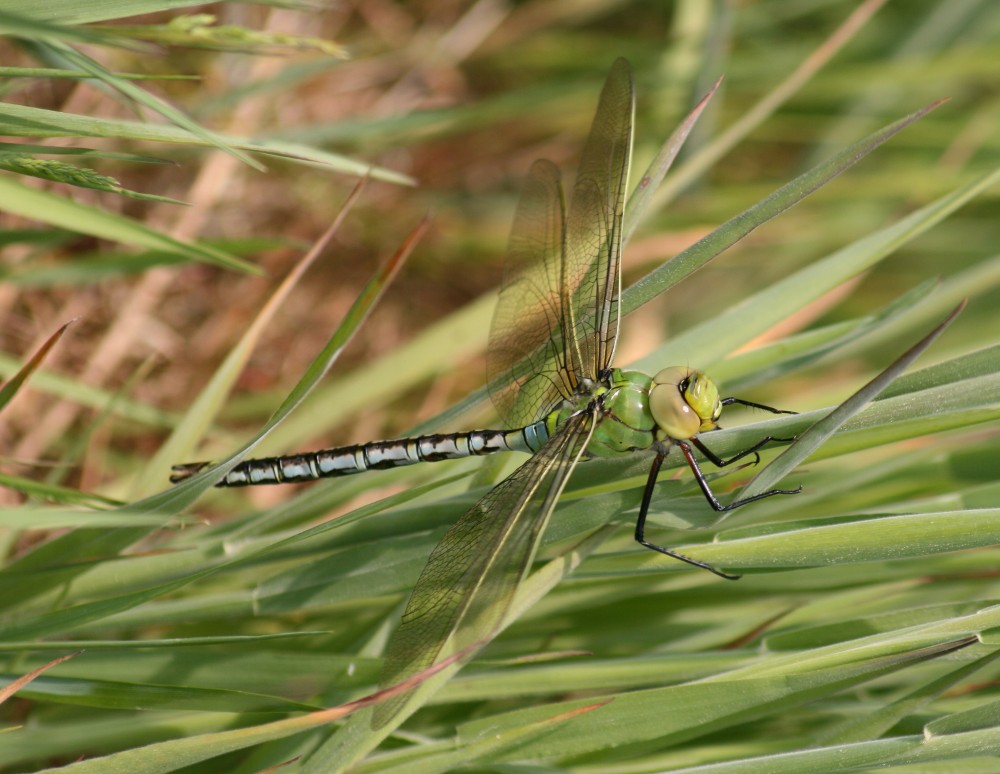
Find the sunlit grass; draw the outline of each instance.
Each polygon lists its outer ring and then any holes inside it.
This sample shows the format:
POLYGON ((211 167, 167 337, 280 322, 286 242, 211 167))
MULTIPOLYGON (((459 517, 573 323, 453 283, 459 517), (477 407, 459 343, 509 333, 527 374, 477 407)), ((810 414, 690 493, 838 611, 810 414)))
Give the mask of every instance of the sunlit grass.
MULTIPOLYGON (((698 16, 703 4, 574 6, 519 5, 500 16, 460 15, 450 6, 374 8, 364 18, 219 5, 222 20, 273 36, 240 38, 248 56, 189 48, 108 48, 151 34, 86 29, 104 3, 46 4, 49 28, 0 21, 35 48, 5 47, 5 66, 73 68, 56 53, 80 45, 110 73, 202 76, 200 81, 127 80, 151 97, 142 123, 118 78, 67 88, 76 73, 9 73, 0 120, 10 141, 95 150, 51 157, 113 176, 126 190, 189 202, 188 208, 3 174, 5 262, 3 379, 10 379, 62 324, 75 320, 4 410, 6 446, 0 645, 8 681, 41 671, 0 708, 0 765, 12 770, 257 771, 297 758, 304 769, 325 772, 367 757, 360 770, 430 771, 519 761, 581 771, 725 770, 843 771, 910 764, 972 771, 1000 742, 994 717, 1000 511, 996 300, 1000 299, 996 203, 995 9, 990 3, 888 3, 835 52, 827 39, 855 6, 769 2, 739 5, 728 17, 698 16), (746 576, 733 584, 638 548, 630 536, 648 459, 584 463, 552 519, 537 573, 521 588, 509 627, 377 752, 366 721, 316 713, 374 692, 383 644, 435 540, 514 460, 460 461, 296 487, 233 492, 167 488, 161 446, 201 395, 222 405, 184 438, 197 458, 224 460, 265 424, 339 327, 363 288, 430 208, 432 228, 332 370, 254 454, 369 440, 421 427, 449 430, 491 423, 481 358, 516 192, 532 159, 547 156, 572 173, 606 68, 619 54, 632 60, 639 97, 634 178, 712 81, 727 76, 664 189, 670 198, 639 226, 625 255, 627 282, 639 280, 728 220, 872 132, 945 96, 952 99, 623 321, 623 351, 650 369, 676 362, 709 368, 726 392, 804 413, 779 419, 734 411, 712 444, 722 454, 761 434, 796 435, 871 379, 968 297, 968 307, 904 378, 782 480, 804 492, 754 505, 717 524, 686 474, 663 474, 650 527, 658 541, 746 576), (367 163, 379 167, 324 256, 277 309, 218 396, 204 395, 285 275, 330 223, 367 163), (308 52, 268 58, 275 35, 299 33, 308 52), (715 150, 726 130, 773 101, 773 108, 715 150), (322 33, 354 54, 347 62, 311 45, 322 33), (205 126, 171 125, 169 102, 205 126), (782 100, 774 91, 821 51, 782 100), (268 167, 266 175, 237 159, 243 152, 268 167)), ((744 468, 712 482, 728 495, 755 473, 744 468)), ((5 11, 40 14, 42 5, 9 3, 5 11)))

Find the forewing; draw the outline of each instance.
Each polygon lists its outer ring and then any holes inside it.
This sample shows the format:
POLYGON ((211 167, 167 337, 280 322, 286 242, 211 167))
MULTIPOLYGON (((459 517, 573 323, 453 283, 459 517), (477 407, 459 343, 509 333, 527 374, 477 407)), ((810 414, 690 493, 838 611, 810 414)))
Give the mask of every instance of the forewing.
MULTIPOLYGON (((595 417, 588 411, 572 416, 538 452, 479 501, 450 528, 435 547, 411 595, 401 622, 389 641, 379 686, 391 686, 427 668, 438 658, 450 637, 453 643, 452 652, 488 642, 496 632, 508 610, 514 594, 532 560, 545 525, 592 433, 595 417)), ((387 722, 406 698, 405 694, 378 706, 372 724, 377 728, 387 722)), ((463 661, 471 657, 471 652, 463 655, 463 661)))
POLYGON ((566 236, 565 285, 568 289, 569 309, 572 316, 573 341, 579 352, 575 357, 583 365, 578 373, 592 379, 611 365, 620 321, 621 266, 622 224, 633 136, 634 92, 630 65, 620 57, 614 64, 602 91, 597 110, 583 154, 574 189, 566 236))
POLYGON ((503 285, 491 326, 487 366, 491 397, 502 419, 511 427, 524 426, 539 418, 562 398, 572 394, 575 383, 567 383, 567 374, 577 372, 578 362, 566 364, 562 344, 564 337, 561 327, 566 319, 560 294, 560 278, 563 264, 565 205, 559 169, 549 161, 539 159, 532 166, 517 208, 510 237, 503 285))
POLYGON ((582 378, 594 379, 611 364, 618 331, 622 221, 631 148, 634 100, 631 72, 626 60, 616 60, 604 86, 580 165, 567 227, 564 195, 558 169, 549 161, 539 160, 532 167, 515 216, 506 263, 504 282, 491 328, 488 362, 489 391, 500 416, 510 427, 522 426, 543 417, 560 399, 571 396, 582 378))

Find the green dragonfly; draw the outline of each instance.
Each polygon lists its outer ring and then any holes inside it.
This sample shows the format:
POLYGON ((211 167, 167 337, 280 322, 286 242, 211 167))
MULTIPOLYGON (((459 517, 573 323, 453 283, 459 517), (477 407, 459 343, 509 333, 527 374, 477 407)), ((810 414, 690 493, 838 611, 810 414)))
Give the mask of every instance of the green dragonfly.
MULTIPOLYGON (((637 517, 635 539, 644 546, 731 579, 738 577, 645 539, 645 524, 659 470, 672 447, 681 452, 712 509, 725 512, 769 496, 801 491, 775 489, 723 505, 713 493, 694 454, 695 449, 720 468, 752 455, 774 438, 768 436, 727 460, 717 456, 698 435, 716 429, 723 406, 739 404, 777 413, 793 413, 736 398, 723 398, 707 375, 688 367, 669 367, 652 376, 612 367, 620 317, 622 223, 632 142, 634 95, 630 66, 618 58, 606 82, 583 154, 568 215, 558 167, 544 159, 534 163, 516 212, 509 245, 506 274, 491 329, 487 360, 491 400, 510 430, 481 430, 369 443, 295 455, 244 461, 227 474, 218 487, 305 481, 415 463, 508 451, 530 452, 532 456, 463 515, 436 545, 411 595, 401 623, 389 644, 381 684, 390 685, 432 664, 452 637, 456 649, 468 648, 496 631, 533 559, 542 531, 579 460, 651 450, 655 453, 637 517)), ((188 478, 208 463, 175 465, 172 482, 188 478)))

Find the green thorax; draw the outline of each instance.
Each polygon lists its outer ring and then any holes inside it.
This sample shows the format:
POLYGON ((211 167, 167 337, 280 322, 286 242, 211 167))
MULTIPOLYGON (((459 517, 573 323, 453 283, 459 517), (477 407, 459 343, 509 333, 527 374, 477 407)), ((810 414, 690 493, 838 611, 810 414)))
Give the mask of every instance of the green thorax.
POLYGON ((597 400, 599 407, 596 418, 597 424, 587 450, 588 456, 605 457, 649 448, 654 442, 656 425, 649 407, 649 392, 653 384, 651 376, 634 371, 612 369, 607 379, 593 385, 590 391, 583 391, 572 399, 568 399, 546 417, 546 426, 550 436, 554 434, 559 426, 571 415, 582 410, 586 410, 597 400))

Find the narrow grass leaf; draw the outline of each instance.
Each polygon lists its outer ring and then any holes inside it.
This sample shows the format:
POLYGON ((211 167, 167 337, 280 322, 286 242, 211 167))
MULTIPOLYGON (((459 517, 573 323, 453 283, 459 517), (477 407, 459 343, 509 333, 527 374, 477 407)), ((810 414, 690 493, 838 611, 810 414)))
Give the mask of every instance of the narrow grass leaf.
POLYGON ((201 5, 193 0, 130 0, 127 9, 123 9, 118 3, 109 3, 105 0, 48 0, 44 3, 38 3, 31 0, 5 0, 6 10, 33 19, 52 22, 57 21, 63 25, 79 25, 111 20, 118 20, 125 16, 142 15, 186 8, 201 5))
MULTIPOLYGON (((929 740, 925 735, 908 735, 859 743, 838 745, 705 765, 673 769, 674 774, 759 774, 763 771, 773 774, 800 774, 805 771, 821 771, 827 774, 834 774, 901 767, 942 762, 945 768, 933 767, 928 771, 957 771, 954 767, 962 757, 981 758, 1000 745, 1000 727, 979 733, 959 734, 947 738, 946 744, 940 744, 940 740, 929 740)), ((970 772, 983 772, 989 769, 973 768, 970 772)))
POLYGON ((61 338, 72 321, 63 325, 53 333, 15 375, 0 388, 0 412, 11 401, 26 381, 40 366, 49 352, 61 338))
POLYGON ((40 482, 31 478, 0 473, 0 486, 6 487, 30 497, 58 503, 84 506, 91 509, 96 509, 120 506, 123 502, 117 499, 47 482, 40 482))
POLYGON ((237 257, 202 244, 180 241, 130 219, 96 207, 91 207, 51 193, 26 186, 8 177, 0 176, 0 208, 10 213, 65 229, 142 248, 170 252, 191 260, 214 264, 227 268, 259 275, 260 269, 237 257))
MULTIPOLYGON (((783 569, 883 561, 977 548, 990 548, 1000 544, 1000 508, 984 508, 956 511, 920 513, 889 516, 852 514, 849 521, 839 524, 821 524, 814 526, 793 525, 787 530, 769 530, 769 534, 728 539, 724 531, 714 543, 690 547, 691 552, 700 560, 721 566, 746 569, 779 568, 783 569)), ((688 547, 677 549, 684 553, 688 547)))
MULTIPOLYGON (((560 727, 559 732, 525 744, 515 752, 520 758, 569 759, 597 750, 655 739, 677 743, 748 722, 782 710, 786 712, 814 700, 970 646, 976 638, 934 638, 930 635, 924 638, 872 638, 854 643, 855 648, 820 650, 813 659, 808 652, 759 667, 752 666, 700 681, 615 695, 613 703, 597 711, 579 716, 560 727)), ((459 729, 459 739, 473 740, 486 733, 497 734, 536 721, 560 709, 566 710, 594 703, 595 699, 560 702, 552 705, 516 710, 465 723, 459 729)))
POLYGON ((48 40, 47 45, 52 47, 57 55, 84 71, 91 73, 94 77, 127 98, 161 116, 176 126, 187 131, 204 142, 228 154, 259 171, 263 171, 264 167, 250 156, 230 144, 223 138, 192 120, 179 110, 163 100, 126 79, 120 79, 97 62, 66 44, 53 40, 48 40))
POLYGON ((799 176, 744 212, 734 217, 627 289, 622 296, 622 314, 628 314, 671 287, 710 261, 761 225, 785 211, 855 164, 893 136, 941 104, 935 103, 872 134, 837 154, 828 161, 799 176))
MULTIPOLYGON (((472 356, 482 351, 486 343, 485 331, 488 327, 496 302, 496 293, 489 293, 423 330, 412 339, 394 350, 392 358, 383 358, 364 365, 328 384, 320 385, 309 398, 302 411, 292 416, 272 433, 267 442, 267 448, 290 449, 306 438, 313 438, 321 427, 336 425, 370 404, 389 399, 445 370, 458 368, 472 356)), ((468 417, 471 412, 489 399, 485 385, 430 420, 410 428, 409 433, 432 432, 468 417)))
POLYGON ((951 324, 964 307, 964 303, 954 309, 948 317, 883 371, 856 392, 827 416, 801 435, 778 457, 756 475, 740 493, 740 497, 752 497, 771 488, 818 448, 853 416, 859 412, 896 378, 951 324))
MULTIPOLYGON (((171 428, 180 420, 178 415, 142 402, 124 397, 116 398, 111 392, 80 383, 77 379, 42 369, 37 372, 32 379, 32 388, 53 397, 66 399, 92 409, 100 411, 113 402, 115 416, 147 425, 153 428, 171 428)), ((0 353, 0 376, 14 376, 21 366, 20 361, 8 355, 0 353)))
POLYGON ((980 658, 951 670, 939 677, 923 684, 861 718, 855 718, 822 735, 818 742, 825 747, 880 738, 890 733, 891 729, 908 717, 918 712, 932 700, 947 691, 956 689, 959 684, 967 681, 977 672, 988 666, 1000 657, 1000 650, 994 650, 980 658))
MULTIPOLYGON (((36 679, 30 686, 18 692, 23 698, 48 701, 54 704, 73 705, 116 710, 168 710, 177 709, 201 712, 291 712, 316 711, 315 706, 272 696, 253 694, 247 692, 200 688, 186 685, 170 686, 47 676, 36 679)), ((0 674, 0 681, 6 677, 0 674)))
POLYGON ((1000 701, 989 701, 980 706, 950 714, 930 721, 925 728, 928 735, 932 738, 985 729, 997 729, 1000 724, 1000 701))
POLYGON ((7 36, 22 37, 34 40, 40 39, 70 41, 95 45, 116 45, 122 42, 120 37, 96 30, 73 27, 58 17, 51 17, 47 20, 31 14, 31 5, 15 0, 8 0, 0 14, 0 34, 7 36))
MULTIPOLYGON (((93 75, 86 71, 56 68, 34 67, 0 66, 0 77, 11 78, 34 78, 79 80, 84 79, 92 79, 93 75)), ((199 76, 178 74, 132 73, 117 72, 116 77, 130 80, 155 81, 197 81, 199 76)), ((59 153, 59 149, 47 148, 47 150, 59 153)), ((120 42, 116 37, 115 43, 120 42)))
POLYGON ((266 331, 271 321, 308 269, 324 251, 363 190, 363 181, 357 184, 326 231, 315 244, 295 265, 264 305, 188 410, 169 438, 162 444, 142 475, 131 485, 135 494, 161 490, 167 477, 166 471, 179 460, 185 459, 214 420, 262 334, 266 331))
MULTIPOLYGON (((131 749, 105 756, 77 762, 60 767, 58 771, 70 774, 94 774, 112 771, 126 771, 130 774, 157 774, 169 772, 231 752, 281 739, 332 724, 397 693, 411 690, 413 685, 444 668, 450 667, 459 653, 400 684, 343 705, 302 716, 235 730, 189 736, 131 749)), ((307 766, 302 766, 301 771, 312 770, 307 766)))
POLYGON ((911 311, 939 286, 938 281, 931 279, 911 289, 877 312, 855 320, 840 322, 820 328, 809 330, 732 356, 712 366, 711 374, 717 383, 726 385, 726 393, 735 393, 757 384, 765 384, 816 361, 825 356, 880 329, 884 324, 911 311))
POLYGON ((636 364, 636 368, 649 368, 651 363, 698 363, 700 368, 711 369, 715 363, 746 342, 847 280, 877 263, 902 245, 928 230, 1000 180, 1000 167, 993 172, 955 190, 887 227, 863 238, 771 285, 723 313, 678 335, 636 364))
MULTIPOLYGON (((239 463, 264 437, 298 406, 323 378, 345 348, 426 230, 429 221, 425 218, 411 233, 394 255, 368 283, 323 349, 310 365, 303 376, 261 430, 235 453, 225 460, 210 467, 178 485, 173 491, 187 499, 191 493, 201 493, 239 463)), ((162 496, 174 500, 171 491, 162 496)), ((331 230, 324 239, 333 235, 331 230)))
POLYGON ((16 508, 0 508, 0 525, 9 529, 47 531, 70 528, 116 528, 142 526, 154 527, 163 526, 163 516, 107 511, 77 511, 27 506, 23 506, 16 508))
POLYGON ((721 84, 721 77, 664 143, 657 154, 651 162, 628 199, 624 217, 625 228, 622 238, 623 244, 627 244, 635 230, 647 215, 654 196, 659 189, 665 177, 693 128, 721 84))
MULTIPOLYGON (((120 665, 128 663, 129 655, 141 650, 141 658, 146 660, 151 650, 164 649, 164 659, 151 668, 150 680, 157 672, 163 673, 174 656, 172 651, 177 648, 202 648, 207 645, 225 645, 230 651, 238 646, 277 640, 297 639, 329 635, 328 631, 296 631, 270 634, 250 635, 191 637, 181 637, 161 639, 144 639, 140 641, 120 640, 66 640, 42 642, 37 641, 5 642, 0 643, 0 651, 16 653, 72 649, 91 652, 103 651, 115 653, 109 655, 109 672, 113 673, 120 665)), ((186 655, 182 668, 192 673, 200 665, 199 658, 214 658, 211 668, 217 671, 220 662, 230 657, 224 653, 217 653, 207 656, 195 653, 186 655)), ((89 669, 91 665, 85 664, 80 669, 89 669)))
MULTIPOLYGON (((36 137, 85 137, 108 138, 200 146, 212 144, 180 127, 119 119, 109 119, 49 110, 0 101, 0 133, 11 136, 36 137)), ((415 182, 413 178, 386 168, 373 166, 347 157, 302 144, 268 140, 257 141, 219 135, 227 143, 235 148, 357 176, 368 176, 374 179, 399 185, 413 186, 415 182)))
POLYGON ((454 749, 436 754, 420 748, 406 748, 394 754, 390 753, 379 757, 379 767, 384 771, 402 770, 414 774, 436 774, 440 772, 450 772, 467 765, 470 761, 493 760, 506 751, 517 748, 527 742, 557 730, 560 725, 580 715, 599 709, 614 700, 606 699, 553 715, 542 720, 500 733, 484 735, 454 749))

